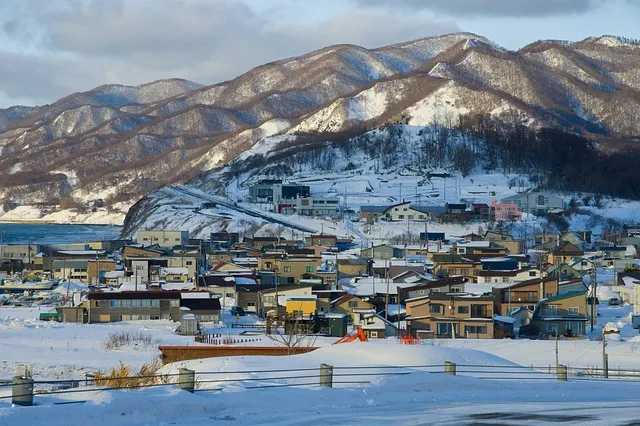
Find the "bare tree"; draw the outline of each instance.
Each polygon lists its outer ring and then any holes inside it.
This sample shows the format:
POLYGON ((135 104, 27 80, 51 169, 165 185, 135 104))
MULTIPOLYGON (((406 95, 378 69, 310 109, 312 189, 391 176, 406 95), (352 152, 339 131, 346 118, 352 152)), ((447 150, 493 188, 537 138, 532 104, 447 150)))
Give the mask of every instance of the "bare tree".
POLYGON ((277 345, 282 347, 287 355, 295 354, 299 348, 304 348, 313 347, 318 336, 313 333, 313 324, 303 321, 299 318, 286 315, 283 320, 283 326, 279 326, 276 320, 272 318, 267 318, 267 337, 277 345))

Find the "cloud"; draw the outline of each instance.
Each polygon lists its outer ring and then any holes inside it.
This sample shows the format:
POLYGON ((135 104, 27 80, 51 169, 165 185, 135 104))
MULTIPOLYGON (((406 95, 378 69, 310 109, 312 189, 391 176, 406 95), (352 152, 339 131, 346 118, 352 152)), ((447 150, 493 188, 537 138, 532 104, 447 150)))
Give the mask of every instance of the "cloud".
MULTIPOLYGON (((547 16, 585 13, 597 5, 597 1, 585 0, 354 0, 360 7, 373 7, 386 6, 398 10, 405 8, 416 10, 425 10, 458 17, 480 16, 491 17, 540 17, 547 16)), ((638 0, 625 0, 629 2, 638 2, 638 0)))
MULTIPOLYGON (((232 78, 256 66, 275 60, 298 55, 332 44, 351 43, 373 47, 460 30, 453 22, 410 16, 389 15, 383 11, 348 10, 341 14, 319 20, 307 19, 301 23, 280 20, 277 8, 261 14, 242 1, 208 0, 47 0, 45 8, 36 0, 9 0, 0 5, 0 57, 4 46, 17 45, 24 47, 17 56, 19 60, 14 67, 0 66, 0 72, 9 73, 0 77, 0 91, 7 97, 54 100, 75 91, 86 90, 105 83, 139 84, 156 79, 178 77, 209 84, 232 78), (40 71, 21 73, 19 64, 29 62, 40 71), (39 81, 31 86, 30 81, 37 77, 39 81)), ((297 2, 280 3, 287 7, 303 7, 297 2)))

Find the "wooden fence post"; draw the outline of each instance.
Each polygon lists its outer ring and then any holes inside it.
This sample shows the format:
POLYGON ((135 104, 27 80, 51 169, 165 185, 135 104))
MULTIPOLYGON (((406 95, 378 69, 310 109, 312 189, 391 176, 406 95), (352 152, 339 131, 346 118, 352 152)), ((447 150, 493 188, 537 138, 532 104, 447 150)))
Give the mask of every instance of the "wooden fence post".
POLYGON ((327 387, 332 388, 333 380, 333 366, 324 363, 320 365, 320 387, 327 387))
POLYGON ((187 391, 193 393, 195 389, 195 372, 196 371, 184 368, 180 368, 179 373, 177 386, 182 389, 187 391))
POLYGON ((562 365, 558 364, 556 370, 557 380, 560 381, 567 381, 567 367, 566 365, 562 365))
POLYGON ((33 405, 33 379, 30 377, 14 376, 12 383, 12 404, 23 406, 29 406, 33 405))
POLYGON ((444 367, 444 371, 446 374, 455 375, 456 375, 456 364, 452 362, 446 361, 444 367))

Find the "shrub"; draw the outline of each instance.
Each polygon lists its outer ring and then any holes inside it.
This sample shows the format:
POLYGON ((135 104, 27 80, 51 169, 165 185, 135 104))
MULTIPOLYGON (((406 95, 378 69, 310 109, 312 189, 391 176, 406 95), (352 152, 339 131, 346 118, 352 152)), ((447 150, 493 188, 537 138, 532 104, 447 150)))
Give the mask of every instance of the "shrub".
POLYGON ((113 350, 130 345, 141 345, 145 347, 151 346, 154 342, 151 335, 140 332, 137 333, 133 332, 117 332, 109 334, 107 340, 103 344, 105 350, 113 350))
POLYGON ((95 373, 94 380, 94 385, 115 388, 137 388, 160 383, 168 383, 168 376, 162 375, 158 375, 157 372, 161 366, 159 360, 155 360, 151 363, 146 363, 142 365, 138 371, 132 370, 132 368, 121 361, 118 367, 115 367, 105 373, 99 371, 95 373))

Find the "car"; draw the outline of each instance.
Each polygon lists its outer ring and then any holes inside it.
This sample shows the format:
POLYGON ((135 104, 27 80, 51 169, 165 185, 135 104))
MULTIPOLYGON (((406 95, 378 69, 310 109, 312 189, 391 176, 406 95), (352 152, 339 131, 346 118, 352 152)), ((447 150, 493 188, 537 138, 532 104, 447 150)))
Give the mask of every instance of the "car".
POLYGON ((231 314, 238 316, 245 316, 246 314, 246 313, 242 307, 237 306, 233 306, 230 310, 231 314))
POLYGON ((609 306, 619 306, 620 304, 620 300, 617 298, 610 298, 608 302, 609 306))

